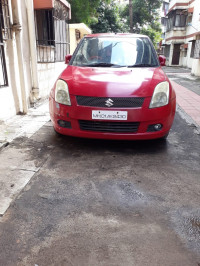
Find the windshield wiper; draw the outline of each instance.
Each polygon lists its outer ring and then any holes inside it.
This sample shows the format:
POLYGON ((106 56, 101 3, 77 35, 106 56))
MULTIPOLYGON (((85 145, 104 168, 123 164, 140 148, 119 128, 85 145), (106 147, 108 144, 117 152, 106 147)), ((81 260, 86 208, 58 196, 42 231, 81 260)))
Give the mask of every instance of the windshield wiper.
POLYGON ((97 63, 87 64, 83 65, 83 66, 87 66, 86 67, 88 66, 95 67, 126 67, 124 66, 123 66, 115 64, 102 62, 97 63))
POLYGON ((144 64, 138 64, 130 65, 126 66, 129 68, 140 67, 154 67, 158 65, 146 64, 142 63, 144 64))

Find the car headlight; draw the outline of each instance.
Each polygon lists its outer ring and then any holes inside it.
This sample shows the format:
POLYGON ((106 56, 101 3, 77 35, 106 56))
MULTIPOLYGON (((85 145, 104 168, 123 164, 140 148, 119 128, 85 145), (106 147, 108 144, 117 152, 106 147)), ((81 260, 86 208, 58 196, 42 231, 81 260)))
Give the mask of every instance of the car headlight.
POLYGON ((169 83, 167 81, 159 83, 155 88, 154 91, 149 108, 154 108, 164 106, 168 104, 169 102, 169 83))
POLYGON ((55 101, 62 104, 67 105, 71 105, 71 103, 69 93, 68 86, 66 82, 60 79, 56 82, 55 93, 55 101))

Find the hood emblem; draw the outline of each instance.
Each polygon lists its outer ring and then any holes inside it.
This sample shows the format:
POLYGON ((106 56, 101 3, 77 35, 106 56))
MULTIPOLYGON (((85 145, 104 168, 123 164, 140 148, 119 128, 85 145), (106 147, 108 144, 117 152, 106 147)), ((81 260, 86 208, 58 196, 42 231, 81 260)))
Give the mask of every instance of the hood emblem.
POLYGON ((109 100, 108 98, 105 102, 105 105, 109 107, 113 106, 114 104, 113 100, 109 98, 109 100))

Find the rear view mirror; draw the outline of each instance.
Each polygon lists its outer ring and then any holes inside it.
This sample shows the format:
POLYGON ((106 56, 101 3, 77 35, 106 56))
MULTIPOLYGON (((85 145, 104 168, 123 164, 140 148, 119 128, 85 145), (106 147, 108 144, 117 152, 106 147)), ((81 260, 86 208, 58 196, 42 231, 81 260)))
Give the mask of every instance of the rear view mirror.
POLYGON ((65 56, 65 64, 69 64, 70 61, 72 57, 73 56, 69 54, 65 56))
POLYGON ((160 65, 162 66, 166 66, 166 57, 162 55, 159 55, 158 59, 159 58, 160 65))

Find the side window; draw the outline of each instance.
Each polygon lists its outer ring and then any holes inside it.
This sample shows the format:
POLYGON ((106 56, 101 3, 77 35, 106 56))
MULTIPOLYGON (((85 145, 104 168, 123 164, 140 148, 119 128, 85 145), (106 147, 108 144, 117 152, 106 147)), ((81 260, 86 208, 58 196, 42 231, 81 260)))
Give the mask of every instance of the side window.
POLYGON ((150 43, 148 39, 143 39, 143 54, 142 61, 141 63, 145 64, 149 64, 156 65, 157 63, 155 59, 155 55, 153 53, 153 49, 155 48, 152 48, 150 43))
POLYGON ((77 65, 81 64, 79 65, 86 64, 88 61, 88 49, 89 51, 88 45, 88 43, 85 38, 80 45, 77 49, 78 49, 76 56, 73 62, 73 65, 77 65))

